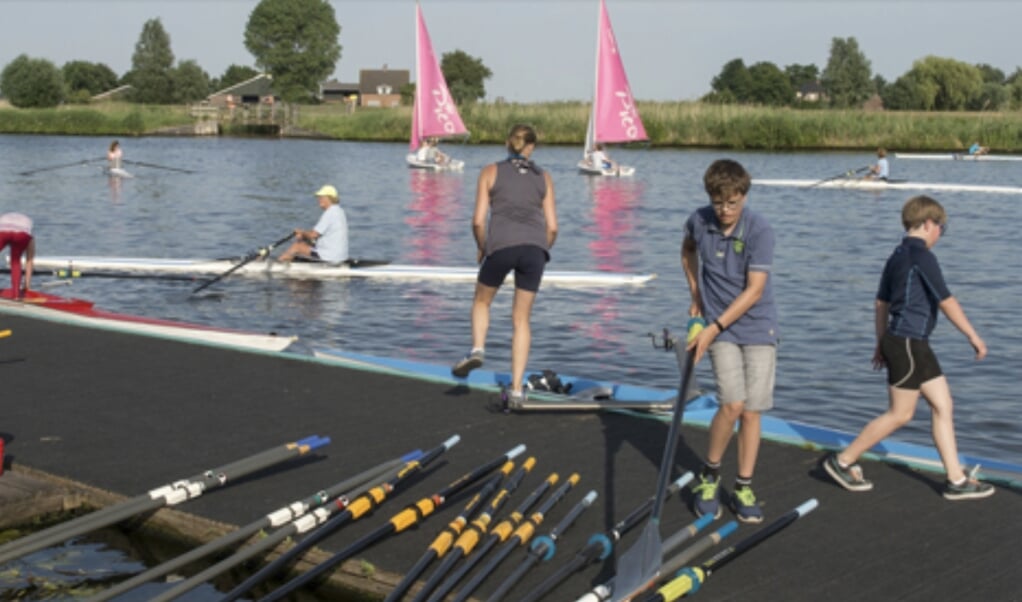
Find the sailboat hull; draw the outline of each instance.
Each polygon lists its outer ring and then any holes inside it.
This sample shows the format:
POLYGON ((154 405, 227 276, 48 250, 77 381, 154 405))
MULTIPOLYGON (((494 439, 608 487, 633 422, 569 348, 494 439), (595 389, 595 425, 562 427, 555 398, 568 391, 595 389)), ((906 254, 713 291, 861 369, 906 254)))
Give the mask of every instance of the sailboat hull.
POLYGON ((578 168, 580 173, 584 175, 595 176, 622 177, 629 177, 634 175, 636 167, 620 165, 615 169, 600 169, 593 166, 584 160, 578 162, 578 168))
POLYGON ((464 168, 464 161, 455 159, 451 159, 447 162, 443 164, 439 164, 434 162, 425 162, 419 161, 415 153, 406 154, 406 162, 410 168, 427 170, 432 171, 450 171, 461 172, 464 168))

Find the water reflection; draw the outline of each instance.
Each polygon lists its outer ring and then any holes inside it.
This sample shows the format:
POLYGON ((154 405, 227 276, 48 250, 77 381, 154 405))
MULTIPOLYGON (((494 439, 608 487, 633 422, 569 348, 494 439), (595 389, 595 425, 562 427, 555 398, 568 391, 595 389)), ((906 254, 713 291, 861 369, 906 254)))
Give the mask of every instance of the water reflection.
MULTIPOLYGON (((592 203, 592 226, 586 229, 591 238, 588 247, 597 269, 615 272, 628 271, 629 262, 624 258, 633 256, 639 251, 632 233, 636 226, 636 210, 644 189, 643 182, 630 179, 589 177, 587 184, 592 203)), ((615 323, 619 317, 619 294, 606 293, 593 301, 591 316, 594 319, 576 327, 583 335, 594 341, 619 342, 607 325, 615 323)))
POLYGON ((463 178, 460 174, 438 173, 415 169, 408 172, 409 179, 410 201, 409 208, 404 220, 410 231, 408 258, 411 263, 430 265, 440 264, 455 229, 465 227, 460 218, 463 178))
POLYGON ((122 178, 115 176, 108 176, 108 185, 110 192, 110 198, 112 203, 119 204, 121 200, 121 196, 122 178))

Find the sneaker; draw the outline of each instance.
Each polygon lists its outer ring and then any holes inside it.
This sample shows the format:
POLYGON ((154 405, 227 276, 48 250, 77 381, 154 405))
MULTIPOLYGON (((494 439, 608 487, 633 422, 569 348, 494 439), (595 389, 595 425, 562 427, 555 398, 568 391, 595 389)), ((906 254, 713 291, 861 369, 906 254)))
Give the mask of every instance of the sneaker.
POLYGON ((736 489, 732 497, 733 508, 739 521, 746 523, 757 524, 762 522, 764 518, 763 513, 756 499, 751 487, 745 486, 736 489))
POLYGON ((965 482, 957 485, 949 481, 945 482, 945 487, 943 493, 943 498, 954 501, 972 499, 978 499, 988 497, 994 494, 995 488, 990 484, 981 482, 975 477, 979 469, 979 464, 967 473, 965 482))
POLYGON ((836 453, 831 453, 824 458, 822 465, 825 470, 836 482, 847 490, 856 492, 869 491, 873 489, 873 483, 865 479, 863 473, 862 469, 857 463, 845 468, 839 464, 836 453))
POLYGON ((692 492, 696 494, 694 505, 694 510, 697 516, 712 515, 715 519, 720 518, 722 511, 719 502, 719 496, 718 491, 720 480, 719 476, 716 479, 700 476, 700 484, 694 487, 692 492))
POLYGON ((509 410, 522 409, 527 398, 524 391, 511 391, 509 390, 505 392, 505 408, 509 410))
POLYGON ((454 365, 451 370, 452 375, 459 378, 464 378, 468 376, 471 371, 482 366, 484 362, 484 352, 481 350, 473 350, 471 353, 463 358, 454 365))

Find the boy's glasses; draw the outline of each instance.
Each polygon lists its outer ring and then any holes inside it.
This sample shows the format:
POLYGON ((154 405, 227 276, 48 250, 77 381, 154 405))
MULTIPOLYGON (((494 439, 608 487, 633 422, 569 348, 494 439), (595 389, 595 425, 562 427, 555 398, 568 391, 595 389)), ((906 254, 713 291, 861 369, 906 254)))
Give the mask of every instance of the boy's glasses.
POLYGON ((741 200, 736 201, 732 200, 721 202, 714 201, 711 204, 714 210, 719 212, 725 208, 732 211, 738 209, 742 202, 741 200))

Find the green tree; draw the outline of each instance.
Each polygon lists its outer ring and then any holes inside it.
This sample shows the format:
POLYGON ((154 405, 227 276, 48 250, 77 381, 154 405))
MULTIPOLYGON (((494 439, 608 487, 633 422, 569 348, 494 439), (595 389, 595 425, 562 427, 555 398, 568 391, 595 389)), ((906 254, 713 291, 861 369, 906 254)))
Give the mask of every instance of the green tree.
POLYGON ((1008 104, 1009 108, 1014 109, 1022 108, 1022 68, 1017 67, 1015 71, 1005 79, 1007 89, 1008 99, 1008 104))
POLYGON ((132 69, 124 78, 133 87, 132 98, 137 103, 168 104, 174 101, 173 77, 172 68, 174 64, 174 57, 169 36, 163 27, 160 18, 149 20, 144 24, 132 58, 132 69))
POLYGON ((109 90, 117 86, 118 77, 114 71, 106 65, 101 63, 93 63, 86 61, 70 61, 61 68, 62 75, 68 92, 72 93, 83 91, 88 95, 95 95, 109 90))
POLYGON ((214 91, 222 90, 255 77, 260 73, 257 69, 250 67, 233 64, 228 67, 220 78, 211 82, 211 89, 214 91))
POLYGON ((794 90, 787 75, 772 62, 761 62, 753 65, 748 68, 751 85, 749 102, 771 106, 785 106, 791 104, 794 99, 794 90))
POLYGON ((784 74, 788 77, 791 87, 796 91, 806 84, 816 82, 820 79, 820 75, 819 68, 814 64, 803 65, 799 64, 792 64, 784 67, 784 74))
POLYGON ((341 54, 341 46, 338 41, 340 30, 332 6, 325 0, 261 0, 250 15, 245 32, 245 46, 256 59, 256 65, 271 75, 276 89, 283 99, 290 101, 313 99, 318 94, 319 84, 333 72, 341 54))
POLYGON ((460 50, 456 50, 442 55, 441 68, 452 96, 458 104, 474 101, 484 98, 486 94, 484 80, 492 76, 491 70, 483 64, 481 59, 475 58, 460 50))
POLYGON ((208 75, 193 59, 180 62, 172 72, 172 79, 174 86, 174 100, 179 103, 191 103, 202 99, 208 96, 210 84, 208 75))
POLYGON ((750 101, 753 84, 751 76, 742 59, 736 58, 725 64, 720 73, 711 82, 711 88, 717 101, 722 103, 733 102, 745 103, 750 101))
POLYGON ((892 110, 913 110, 918 111, 931 110, 935 93, 935 86, 930 82, 920 81, 918 77, 911 73, 906 73, 890 84, 885 85, 879 90, 885 109, 892 110))
POLYGON ((65 87, 61 71, 50 61, 43 59, 34 59, 22 54, 9 63, 0 74, 0 91, 14 107, 31 108, 56 107, 65 99, 65 87))
POLYGON ((926 92, 930 95, 927 110, 952 111, 968 109, 970 100, 979 96, 982 90, 983 78, 981 70, 973 65, 952 59, 937 57, 931 55, 915 61, 909 73, 916 81, 926 84, 926 92))
POLYGON ((1006 79, 1004 72, 1000 69, 987 64, 984 63, 975 65, 981 72, 984 83, 992 83, 1001 84, 1005 83, 1006 79))
POLYGON ((821 83, 833 106, 841 108, 858 107, 875 93, 871 76, 871 64, 859 47, 857 40, 853 36, 846 39, 833 38, 828 63, 822 75, 821 83))

